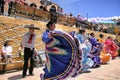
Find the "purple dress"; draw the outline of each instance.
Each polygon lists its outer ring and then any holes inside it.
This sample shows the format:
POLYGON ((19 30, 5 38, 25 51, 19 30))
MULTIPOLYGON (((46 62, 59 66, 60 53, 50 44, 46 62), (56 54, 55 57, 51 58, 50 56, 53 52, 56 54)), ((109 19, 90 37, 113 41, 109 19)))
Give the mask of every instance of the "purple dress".
MULTIPOLYGON (((42 70, 44 70, 44 74, 41 74, 41 80, 47 79, 52 80, 64 80, 68 77, 74 75, 78 69, 78 60, 77 55, 78 51, 77 46, 73 37, 67 33, 59 31, 55 31, 51 33, 53 37, 52 38, 48 38, 48 36, 47 36, 49 32, 49 30, 47 30, 43 33, 42 38, 43 41, 46 45, 46 51, 45 49, 47 61, 46 62, 45 68, 42 70)), ((79 69, 81 68, 80 66, 79 69)))

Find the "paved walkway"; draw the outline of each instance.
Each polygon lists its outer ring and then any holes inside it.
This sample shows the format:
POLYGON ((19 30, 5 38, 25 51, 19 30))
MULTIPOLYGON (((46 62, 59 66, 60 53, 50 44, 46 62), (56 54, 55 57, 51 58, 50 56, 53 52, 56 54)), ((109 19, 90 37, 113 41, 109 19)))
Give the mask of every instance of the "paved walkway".
MULTIPOLYGON (((67 80, 120 80, 120 58, 116 58, 118 59, 112 60, 107 64, 101 65, 101 67, 97 68, 90 69, 90 72, 86 73, 83 73, 74 78, 70 78, 67 80)), ((22 78, 21 73, 22 75, 22 71, 21 71, 13 72, 15 71, 8 73, 3 74, 1 75, 0 73, 0 80, 40 80, 39 75, 39 74, 43 72, 42 69, 44 67, 39 67, 41 68, 35 68, 35 71, 34 69, 35 76, 29 76, 29 74, 26 78, 22 78)))

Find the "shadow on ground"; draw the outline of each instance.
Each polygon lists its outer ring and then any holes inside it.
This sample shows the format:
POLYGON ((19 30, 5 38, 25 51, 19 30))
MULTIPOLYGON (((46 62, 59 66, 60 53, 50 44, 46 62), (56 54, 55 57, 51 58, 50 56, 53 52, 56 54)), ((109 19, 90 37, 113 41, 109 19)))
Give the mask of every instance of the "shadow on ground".
POLYGON ((21 74, 17 75, 14 75, 10 77, 8 77, 8 80, 20 80, 22 78, 21 74))

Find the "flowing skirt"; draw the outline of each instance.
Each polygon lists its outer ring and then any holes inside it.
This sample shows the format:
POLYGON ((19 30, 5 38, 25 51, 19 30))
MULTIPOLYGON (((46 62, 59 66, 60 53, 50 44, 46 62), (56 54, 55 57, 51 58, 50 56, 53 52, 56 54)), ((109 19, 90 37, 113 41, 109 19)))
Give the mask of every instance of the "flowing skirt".
POLYGON ((55 31, 52 35, 53 35, 53 39, 48 43, 46 45, 46 59, 47 59, 45 67, 43 70, 44 70, 44 74, 43 74, 39 77, 41 77, 41 80, 65 80, 65 78, 66 78, 73 75, 74 73, 75 75, 75 70, 76 72, 78 68, 77 64, 78 65, 77 55, 78 51, 74 38, 70 35, 64 32, 59 31, 55 31))
POLYGON ((87 56, 90 54, 90 53, 92 45, 90 43, 84 44, 80 45, 82 50, 83 55, 82 53, 82 60, 83 58, 82 63, 82 71, 86 71, 93 66, 94 63, 92 59, 87 56))
POLYGON ((111 59, 111 54, 106 52, 106 50, 104 48, 100 55, 101 63, 104 63, 102 64, 109 62, 111 59))

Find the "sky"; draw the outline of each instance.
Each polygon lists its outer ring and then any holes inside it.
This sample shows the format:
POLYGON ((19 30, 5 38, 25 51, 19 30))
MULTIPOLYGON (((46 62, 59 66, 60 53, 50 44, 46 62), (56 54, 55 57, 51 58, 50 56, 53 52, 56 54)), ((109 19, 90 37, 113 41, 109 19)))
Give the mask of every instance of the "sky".
POLYGON ((78 14, 79 12, 81 16, 86 17, 88 16, 88 18, 104 17, 107 17, 120 16, 120 0, 50 0, 53 2, 57 4, 64 9, 64 12, 69 14, 70 13, 71 13, 75 16, 79 15, 78 14))

